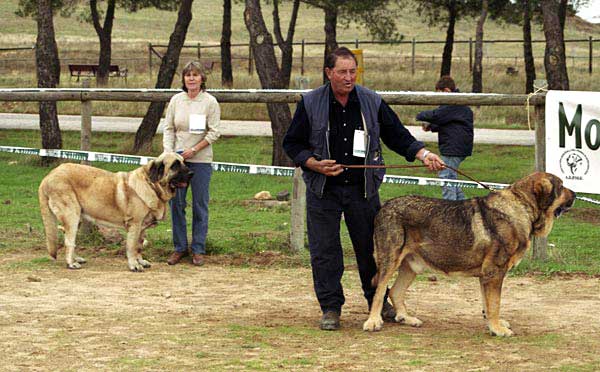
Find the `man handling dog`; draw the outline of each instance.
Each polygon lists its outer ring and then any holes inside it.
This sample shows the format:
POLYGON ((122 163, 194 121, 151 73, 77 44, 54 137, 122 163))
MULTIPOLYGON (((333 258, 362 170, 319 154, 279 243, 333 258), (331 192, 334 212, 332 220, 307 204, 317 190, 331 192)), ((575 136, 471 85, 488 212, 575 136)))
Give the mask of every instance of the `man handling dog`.
MULTIPOLYGON (((370 308, 375 291, 370 281, 377 271, 373 254, 373 233, 374 219, 380 208, 378 190, 385 172, 383 168, 358 169, 348 168, 342 165, 384 165, 380 139, 391 149, 411 161, 419 159, 431 170, 441 170, 444 164, 440 157, 426 149, 423 143, 416 140, 402 124, 392 109, 374 92, 356 84, 357 60, 349 49, 341 46, 326 57, 325 66, 328 83, 304 95, 298 105, 289 129, 284 139, 283 146, 289 157, 304 170, 303 177, 307 187, 307 218, 309 245, 315 292, 323 314, 319 327, 324 330, 336 330, 340 328, 341 309, 345 301, 341 280, 344 271, 343 254, 339 233, 341 217, 343 213, 355 253, 364 294, 370 308)), ((385 320, 393 321, 395 317, 393 306, 386 301, 381 314, 385 320)))

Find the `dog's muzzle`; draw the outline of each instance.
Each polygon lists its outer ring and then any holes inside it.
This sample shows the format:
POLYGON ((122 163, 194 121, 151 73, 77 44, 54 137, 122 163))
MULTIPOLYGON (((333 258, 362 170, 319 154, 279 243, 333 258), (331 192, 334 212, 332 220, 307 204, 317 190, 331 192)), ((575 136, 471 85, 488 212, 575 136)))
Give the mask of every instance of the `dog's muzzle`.
POLYGON ((179 173, 169 182, 170 187, 174 190, 174 189, 179 188, 183 188, 187 187, 190 181, 194 174, 195 173, 191 170, 187 169, 186 170, 179 173))
POLYGON ((557 207, 554 212, 554 217, 558 218, 563 214, 569 211, 570 209, 573 205, 575 201, 576 197, 576 193, 570 190, 569 190, 572 195, 571 196, 565 203, 557 207))

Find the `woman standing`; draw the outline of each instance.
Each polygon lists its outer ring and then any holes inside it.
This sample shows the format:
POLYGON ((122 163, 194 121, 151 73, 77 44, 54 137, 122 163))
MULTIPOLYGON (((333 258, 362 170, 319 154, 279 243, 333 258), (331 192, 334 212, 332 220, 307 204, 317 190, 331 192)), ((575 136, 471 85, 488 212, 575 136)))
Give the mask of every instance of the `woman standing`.
MULTIPOLYGON (((183 92, 174 95, 168 105, 163 136, 163 147, 165 152, 177 151, 185 160, 186 164, 194 173, 191 181, 193 214, 192 223, 192 241, 191 245, 192 263, 197 266, 204 265, 203 257, 206 252, 205 244, 208 227, 208 216, 209 186, 212 170, 211 162, 213 158, 212 145, 219 137, 220 111, 219 105, 215 98, 206 92, 206 77, 199 63, 194 61, 186 64, 182 72, 183 92)), ((172 221, 174 252, 168 260, 168 265, 175 265, 184 257, 188 255, 188 247, 187 228, 185 214, 187 187, 178 189, 176 195, 170 202, 172 221)))

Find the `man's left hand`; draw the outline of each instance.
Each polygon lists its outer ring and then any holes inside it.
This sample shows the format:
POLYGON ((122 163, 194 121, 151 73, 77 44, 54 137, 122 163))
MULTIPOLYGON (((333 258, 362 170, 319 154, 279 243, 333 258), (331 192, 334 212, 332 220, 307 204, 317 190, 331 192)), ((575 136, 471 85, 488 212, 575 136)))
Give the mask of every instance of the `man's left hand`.
POLYGON ((445 164, 441 158, 436 154, 432 152, 429 152, 423 161, 424 165, 426 165, 429 170, 434 171, 439 171, 445 168, 445 164))

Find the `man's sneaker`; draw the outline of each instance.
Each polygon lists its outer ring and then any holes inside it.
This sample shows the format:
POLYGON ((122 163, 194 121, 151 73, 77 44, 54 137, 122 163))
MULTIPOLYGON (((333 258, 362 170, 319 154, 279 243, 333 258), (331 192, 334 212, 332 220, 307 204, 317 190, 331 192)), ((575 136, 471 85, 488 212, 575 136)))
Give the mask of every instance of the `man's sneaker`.
POLYGON ((382 308, 381 315, 384 321, 387 322, 395 322, 396 312, 393 306, 389 301, 385 301, 382 308))
POLYGON ((323 315, 320 322, 320 329, 323 330, 338 330, 340 327, 340 315, 338 312, 334 311, 326 311, 323 315))

